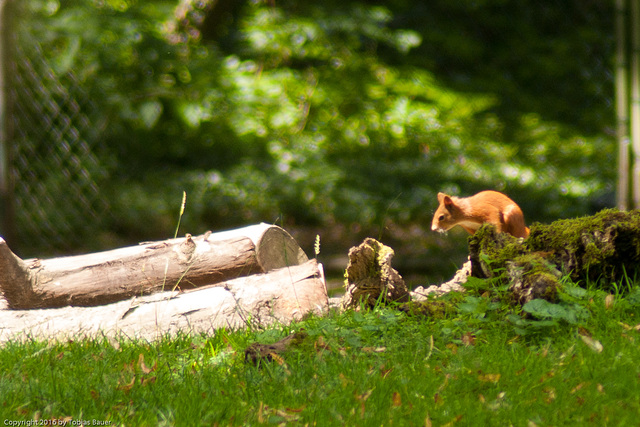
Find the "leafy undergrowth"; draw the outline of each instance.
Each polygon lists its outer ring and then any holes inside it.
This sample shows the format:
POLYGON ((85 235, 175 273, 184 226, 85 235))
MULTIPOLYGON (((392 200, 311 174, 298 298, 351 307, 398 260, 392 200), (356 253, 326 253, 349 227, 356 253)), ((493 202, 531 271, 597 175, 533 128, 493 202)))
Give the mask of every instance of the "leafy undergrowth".
POLYGON ((612 296, 588 286, 586 290, 567 283, 556 304, 536 300, 514 311, 505 289, 488 281, 472 280, 467 294, 450 294, 441 300, 455 309, 435 310, 426 315, 410 314, 391 308, 378 308, 372 311, 335 313, 265 330, 219 331, 211 336, 185 334, 153 343, 107 338, 77 341, 8 343, 0 350, 0 417, 11 422, 36 419, 68 424, 159 425, 393 425, 629 425, 637 423, 640 406, 640 289, 632 285, 612 296), (308 335, 298 347, 257 365, 245 362, 243 350, 253 342, 272 343, 303 327, 308 335))

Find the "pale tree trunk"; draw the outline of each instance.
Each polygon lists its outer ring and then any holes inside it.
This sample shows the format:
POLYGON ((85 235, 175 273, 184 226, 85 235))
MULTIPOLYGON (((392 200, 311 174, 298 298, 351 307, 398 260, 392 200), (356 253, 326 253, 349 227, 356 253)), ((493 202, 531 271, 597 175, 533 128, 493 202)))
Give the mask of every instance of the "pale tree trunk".
POLYGON ((267 273, 238 278, 185 292, 163 292, 97 307, 67 307, 51 309, 19 310, 0 310, 0 342, 30 339, 76 339, 100 337, 122 337, 151 340, 179 333, 209 333, 221 327, 235 329, 248 326, 262 326, 275 322, 286 323, 300 319, 308 313, 322 314, 328 309, 328 301, 322 267, 315 259, 302 264, 273 270, 267 273))
POLYGON ((9 308, 16 309, 59 307, 67 305, 84 306, 99 305, 160 291, 185 290, 220 282, 242 276, 267 272, 277 268, 301 264, 309 260, 293 238, 282 228, 266 224, 259 225, 213 234, 208 232, 201 236, 181 238, 143 244, 99 253, 64 258, 22 260, 12 253, 4 240, 0 238, 0 287, 9 308))
POLYGON ((629 124, 627 70, 626 27, 625 23, 626 11, 626 0, 616 0, 616 67, 615 74, 616 96, 617 129, 618 149, 618 172, 617 205, 619 210, 627 210, 629 198, 629 124))
POLYGON ((633 152, 633 157, 632 180, 633 188, 632 193, 633 205, 635 209, 640 208, 640 6, 637 0, 633 0, 631 4, 632 53, 631 74, 631 140, 633 152))

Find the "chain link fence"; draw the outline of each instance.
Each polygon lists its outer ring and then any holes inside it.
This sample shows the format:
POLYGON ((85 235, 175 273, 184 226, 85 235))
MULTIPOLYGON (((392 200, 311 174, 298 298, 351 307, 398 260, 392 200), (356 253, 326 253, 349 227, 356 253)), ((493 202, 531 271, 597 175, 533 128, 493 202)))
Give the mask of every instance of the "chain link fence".
POLYGON ((3 34, 5 82, 3 86, 5 105, 4 135, 6 191, 3 216, 5 217, 2 234, 6 236, 10 247, 23 255, 31 256, 66 252, 85 245, 83 241, 99 227, 109 209, 108 202, 100 196, 99 188, 107 173, 97 154, 101 149, 97 135, 99 127, 92 117, 92 104, 72 70, 58 76, 38 41, 25 25, 16 31, 21 24, 12 15, 14 3, 10 1, 4 11, 3 34))

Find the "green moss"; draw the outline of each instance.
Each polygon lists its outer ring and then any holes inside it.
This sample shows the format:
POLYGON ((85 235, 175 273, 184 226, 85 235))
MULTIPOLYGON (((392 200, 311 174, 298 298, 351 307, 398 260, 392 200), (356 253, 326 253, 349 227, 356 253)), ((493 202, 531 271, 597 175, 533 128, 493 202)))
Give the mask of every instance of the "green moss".
POLYGON ((522 239, 514 237, 506 233, 498 233, 494 225, 488 224, 484 224, 476 233, 469 238, 469 245, 472 264, 472 276, 481 278, 498 277, 504 276, 505 272, 506 263, 527 254, 527 249, 523 244, 522 239))
POLYGON ((560 220, 548 225, 533 225, 527 244, 530 249, 549 252, 555 264, 562 266, 564 271, 570 274, 573 280, 603 280, 608 283, 620 280, 625 273, 634 273, 638 271, 640 259, 640 211, 621 212, 615 209, 606 209, 595 215, 576 219, 560 220))
POLYGON ((535 252, 526 254, 518 257, 512 261, 506 263, 506 268, 507 274, 510 280, 510 288, 515 300, 522 304, 537 298, 542 298, 550 301, 554 301, 556 297, 558 288, 561 286, 559 280, 562 275, 558 270, 555 265, 548 261, 545 253, 535 252))
POLYGON ((459 312, 457 306, 461 299, 459 298, 449 298, 447 299, 440 298, 414 302, 416 301, 410 301, 399 305, 399 310, 415 316, 423 316, 432 319, 443 319, 454 315, 459 312))
POLYGON ((611 283, 623 279, 624 275, 636 275, 640 267, 640 211, 623 212, 613 209, 606 209, 594 215, 581 218, 561 220, 545 225, 537 223, 532 225, 530 236, 526 239, 517 239, 505 233, 497 233, 492 225, 484 225, 469 240, 470 253, 473 265, 472 274, 477 277, 504 277, 509 263, 514 263, 520 266, 529 265, 526 269, 529 275, 550 273, 555 276, 554 270, 569 274, 574 281, 581 282, 601 280, 605 283, 611 283))

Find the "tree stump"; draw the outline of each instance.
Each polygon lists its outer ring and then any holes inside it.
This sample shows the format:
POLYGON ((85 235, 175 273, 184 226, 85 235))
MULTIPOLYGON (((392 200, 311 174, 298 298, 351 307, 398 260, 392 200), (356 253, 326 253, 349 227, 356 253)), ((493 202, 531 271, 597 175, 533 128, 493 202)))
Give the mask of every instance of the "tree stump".
POLYGON ((404 281, 397 271, 391 267, 391 261, 394 255, 394 250, 371 238, 367 238, 361 245, 351 248, 349 252, 349 262, 346 272, 346 291, 341 302, 342 308, 357 308, 361 304, 367 307, 373 307, 377 300, 405 302, 409 300, 409 293, 404 281))

